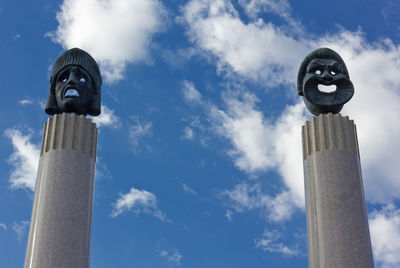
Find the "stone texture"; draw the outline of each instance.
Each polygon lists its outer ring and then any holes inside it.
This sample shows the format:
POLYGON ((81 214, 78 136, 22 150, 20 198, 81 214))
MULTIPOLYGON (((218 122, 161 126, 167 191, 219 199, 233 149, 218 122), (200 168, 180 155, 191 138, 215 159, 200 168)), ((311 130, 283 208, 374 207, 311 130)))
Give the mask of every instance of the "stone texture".
POLYGON ((45 124, 41 151, 31 223, 24 268, 54 268, 89 267, 89 256, 91 236, 91 230, 94 184, 94 174, 96 157, 97 137, 97 127, 91 120, 75 114, 64 114, 51 117, 45 124))
POLYGON ((329 268, 333 267, 348 268, 365 268, 374 267, 370 239, 361 171, 356 129, 354 122, 347 117, 343 117, 340 115, 324 114, 307 121, 302 128, 304 169, 305 173, 305 187, 309 259, 309 267, 316 268, 329 268))

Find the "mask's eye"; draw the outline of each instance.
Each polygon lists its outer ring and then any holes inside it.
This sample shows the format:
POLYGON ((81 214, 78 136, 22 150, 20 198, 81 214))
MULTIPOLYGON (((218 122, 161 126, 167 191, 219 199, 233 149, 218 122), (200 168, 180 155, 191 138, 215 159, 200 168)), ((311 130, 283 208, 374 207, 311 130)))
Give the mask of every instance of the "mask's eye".
POLYGON ((86 82, 86 78, 85 77, 81 77, 80 80, 80 82, 85 83, 86 82))
POLYGON ((332 75, 336 75, 337 73, 335 71, 331 70, 330 73, 332 75))
POLYGON ((57 79, 58 82, 60 82, 64 83, 68 81, 69 73, 69 71, 68 70, 64 70, 64 71, 60 73, 57 79))
POLYGON ((318 75, 320 75, 322 73, 321 70, 317 69, 316 71, 315 69, 315 73, 318 75))

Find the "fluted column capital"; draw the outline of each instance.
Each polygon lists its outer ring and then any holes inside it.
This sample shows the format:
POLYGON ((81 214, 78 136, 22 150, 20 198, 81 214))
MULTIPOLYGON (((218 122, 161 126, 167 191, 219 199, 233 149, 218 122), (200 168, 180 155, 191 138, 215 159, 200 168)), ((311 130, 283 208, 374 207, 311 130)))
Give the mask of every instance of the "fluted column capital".
POLYGON ((92 159, 96 157, 97 140, 98 130, 95 123, 94 123, 83 115, 79 115, 72 113, 62 113, 48 119, 48 120, 45 124, 41 152, 41 156, 45 153, 47 153, 52 150, 62 149, 80 151, 89 154, 92 159))
POLYGON ((350 120, 348 116, 342 116, 339 114, 334 114, 331 113, 327 114, 322 114, 309 120, 302 126, 303 150, 303 159, 305 160, 312 154, 316 152, 335 150, 344 150, 356 154, 359 158, 359 149, 358 145, 356 127, 353 120, 350 120))

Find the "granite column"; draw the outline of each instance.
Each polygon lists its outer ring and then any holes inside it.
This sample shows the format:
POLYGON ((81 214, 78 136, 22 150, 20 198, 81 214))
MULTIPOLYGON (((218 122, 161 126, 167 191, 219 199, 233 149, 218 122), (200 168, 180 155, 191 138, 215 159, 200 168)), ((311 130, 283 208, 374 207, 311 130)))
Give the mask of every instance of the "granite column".
POLYGON ((28 242, 25 260, 25 268, 88 268, 91 237, 91 228, 93 204, 94 180, 97 140, 97 126, 82 115, 71 113, 64 113, 48 119, 45 124, 33 208, 28 242))
POLYGON ((359 151, 355 123, 347 117, 331 113, 329 114, 322 114, 309 120, 302 128, 303 148, 303 158, 305 177, 305 189, 309 258, 309 267, 316 268, 331 268, 335 267, 346 268, 363 268, 374 267, 365 201, 361 172, 359 151))

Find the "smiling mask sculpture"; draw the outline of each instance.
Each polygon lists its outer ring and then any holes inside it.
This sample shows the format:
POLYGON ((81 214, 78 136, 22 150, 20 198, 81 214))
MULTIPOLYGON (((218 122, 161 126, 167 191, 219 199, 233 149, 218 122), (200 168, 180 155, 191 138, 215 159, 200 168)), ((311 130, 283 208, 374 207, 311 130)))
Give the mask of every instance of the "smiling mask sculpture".
POLYGON ((81 49, 77 48, 73 48, 64 52, 56 61, 53 67, 50 82, 50 91, 46 105, 45 112, 50 115, 65 113, 75 113, 81 115, 87 115, 96 116, 100 114, 101 110, 101 91, 102 79, 99 68, 96 62, 88 53, 81 49))
POLYGON ((330 113, 336 114, 340 112, 344 104, 348 102, 352 97, 354 93, 354 88, 349 76, 348 71, 342 58, 334 51, 328 48, 320 48, 308 54, 301 64, 298 75, 297 87, 299 96, 302 96, 308 110, 315 115, 330 113), (326 86, 336 86, 336 90, 332 92, 326 92, 320 91, 318 87, 319 85, 326 86))

